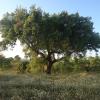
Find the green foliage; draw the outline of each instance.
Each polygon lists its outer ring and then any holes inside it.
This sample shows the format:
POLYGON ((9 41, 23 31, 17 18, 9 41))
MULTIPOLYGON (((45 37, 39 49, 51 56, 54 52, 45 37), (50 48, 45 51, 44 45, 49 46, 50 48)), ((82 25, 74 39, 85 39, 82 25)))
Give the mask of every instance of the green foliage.
POLYGON ((12 62, 13 70, 18 71, 19 70, 20 62, 21 64, 21 59, 17 54, 12 61, 11 64, 12 62))
POLYGON ((0 29, 2 37, 3 37, 3 41, 0 42, 0 47, 3 49, 7 49, 10 45, 13 46, 15 45, 16 41, 16 40, 20 40, 20 41, 24 48, 27 48, 27 52, 31 51, 37 53, 37 56, 42 56, 39 58, 45 59, 43 60, 47 62, 47 73, 51 73, 51 68, 55 62, 59 61, 61 58, 55 56, 55 55, 60 56, 58 55, 63 55, 62 58, 67 57, 65 56, 70 56, 74 53, 78 55, 83 55, 85 54, 87 50, 93 50, 97 51, 98 48, 100 48, 100 37, 99 33, 94 32, 93 27, 93 22, 92 22, 90 17, 85 17, 81 16, 77 13, 73 14, 68 14, 67 12, 63 11, 61 13, 57 14, 51 14, 44 12, 39 8, 37 8, 34 6, 32 6, 27 12, 27 10, 22 8, 18 8, 13 12, 12 13, 8 13, 4 16, 0 22, 0 29))
POLYGON ((28 67, 28 63, 30 63, 26 60, 21 60, 19 65, 17 69, 18 72, 21 73, 27 72, 26 71, 28 67))
POLYGON ((27 69, 27 72, 32 73, 37 73, 45 71, 44 70, 45 63, 44 62, 46 61, 42 61, 44 60, 38 57, 33 55, 29 62, 27 69))
POLYGON ((74 63, 68 60, 66 61, 67 60, 62 60, 64 61, 57 62, 53 65, 52 72, 56 73, 60 73, 58 74, 63 73, 61 74, 65 73, 68 73, 73 72, 75 68, 73 67, 75 67, 74 63))
POLYGON ((11 64, 12 58, 6 58, 2 55, 0 55, 0 68, 3 70, 11 68, 13 66, 11 64))
POLYGON ((17 73, 22 73, 26 72, 26 70, 28 66, 29 61, 27 60, 22 59, 18 56, 20 55, 16 55, 12 61, 11 62, 12 66, 12 70, 19 72, 17 73))
POLYGON ((84 57, 82 58, 75 58, 70 60, 66 60, 66 59, 59 62, 57 62, 53 65, 52 72, 55 73, 61 73, 76 72, 85 72, 83 71, 90 72, 100 72, 100 57, 84 57))
POLYGON ((96 72, 100 72, 100 57, 91 57, 88 59, 90 62, 90 66, 89 64, 90 68, 90 71, 96 72))
POLYGON ((83 57, 85 58, 76 59, 74 60, 74 64, 76 67, 75 66, 75 71, 81 70, 80 71, 94 72, 100 72, 100 58, 98 57, 87 57, 89 58, 83 57))
POLYGON ((1 34, 4 39, 2 43, 5 43, 2 45, 6 45, 10 44, 14 45, 14 44, 18 38, 21 42, 21 43, 25 44, 34 51, 36 52, 38 50, 43 50, 52 51, 56 53, 59 52, 59 53, 71 51, 80 52, 84 51, 88 49, 94 49, 99 48, 100 44, 99 45, 100 39, 100 38, 99 34, 94 32, 93 29, 93 24, 90 17, 83 17, 78 14, 79 13, 73 14, 69 14, 66 12, 64 12, 64 11, 59 14, 55 14, 51 15, 47 13, 43 13, 43 11, 39 8, 34 7, 36 6, 32 6, 29 11, 28 13, 27 10, 22 8, 17 8, 15 12, 11 13, 12 14, 7 13, 0 22, 1 26, 1 34))

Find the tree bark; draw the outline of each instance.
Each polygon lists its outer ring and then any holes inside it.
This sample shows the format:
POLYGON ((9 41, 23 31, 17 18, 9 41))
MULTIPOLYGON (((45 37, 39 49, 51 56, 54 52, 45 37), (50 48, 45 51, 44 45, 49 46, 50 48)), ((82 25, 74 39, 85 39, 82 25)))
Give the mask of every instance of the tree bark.
POLYGON ((46 74, 47 72, 47 74, 51 74, 51 71, 53 63, 50 61, 48 61, 47 68, 46 74))

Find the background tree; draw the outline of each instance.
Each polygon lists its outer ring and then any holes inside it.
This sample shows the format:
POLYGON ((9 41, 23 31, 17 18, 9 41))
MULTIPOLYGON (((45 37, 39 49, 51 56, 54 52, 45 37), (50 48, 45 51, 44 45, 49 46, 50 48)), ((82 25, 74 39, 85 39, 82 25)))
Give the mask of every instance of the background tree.
POLYGON ((12 63, 11 65, 12 58, 5 58, 5 56, 1 54, 0 55, 0 69, 4 70, 12 68, 12 63))
POLYGON ((39 57, 45 60, 47 67, 47 73, 50 74, 51 72, 52 65, 56 62, 62 59, 67 56, 69 56, 70 57, 73 53, 79 55, 83 55, 89 48, 89 50, 93 50, 93 49, 97 51, 98 48, 100 48, 100 38, 99 34, 93 31, 93 24, 90 17, 84 17, 79 15, 78 13, 74 14, 69 14, 66 12, 64 12, 64 11, 58 14, 51 14, 44 12, 39 8, 37 8, 34 6, 32 6, 28 12, 27 10, 22 8, 18 8, 12 13, 7 13, 0 22, 1 30, 1 34, 3 38, 3 41, 1 42, 1 46, 4 50, 5 49, 11 45, 11 46, 15 45, 16 41, 16 40, 20 40, 20 41, 23 45, 24 48, 27 48, 28 52, 30 51, 34 51, 39 57))

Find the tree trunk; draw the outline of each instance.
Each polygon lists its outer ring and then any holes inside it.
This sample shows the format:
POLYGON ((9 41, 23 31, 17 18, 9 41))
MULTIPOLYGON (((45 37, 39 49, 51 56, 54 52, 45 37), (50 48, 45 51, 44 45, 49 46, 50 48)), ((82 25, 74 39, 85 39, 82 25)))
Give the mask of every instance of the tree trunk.
POLYGON ((47 69, 46 73, 49 74, 51 74, 51 70, 52 66, 53 63, 49 61, 48 62, 47 69))

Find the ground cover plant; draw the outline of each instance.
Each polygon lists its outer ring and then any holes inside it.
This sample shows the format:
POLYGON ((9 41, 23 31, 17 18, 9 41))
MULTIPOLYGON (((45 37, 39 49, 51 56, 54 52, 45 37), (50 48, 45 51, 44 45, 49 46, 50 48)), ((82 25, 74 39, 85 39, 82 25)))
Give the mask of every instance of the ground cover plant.
POLYGON ((100 74, 83 72, 84 73, 73 73, 64 75, 64 74, 57 75, 53 75, 49 76, 42 74, 37 75, 33 75, 27 74, 29 75, 23 74, 18 74, 6 72, 7 73, 2 72, 0 75, 0 100, 99 100, 100 98, 100 74))

